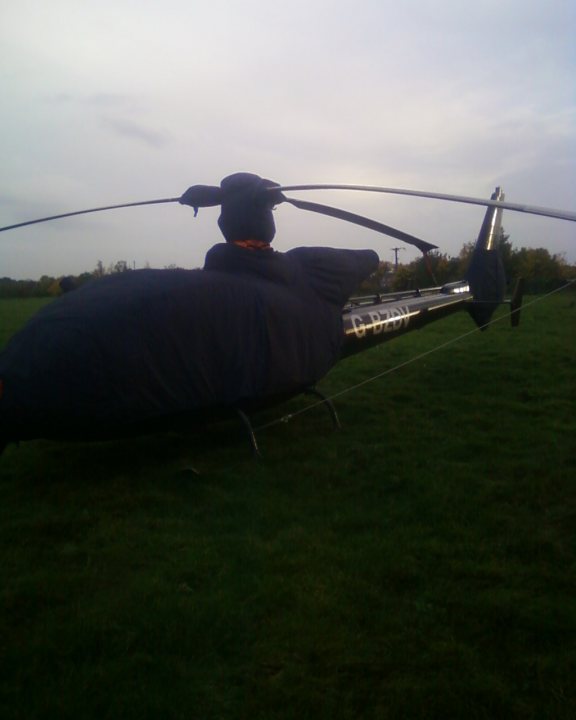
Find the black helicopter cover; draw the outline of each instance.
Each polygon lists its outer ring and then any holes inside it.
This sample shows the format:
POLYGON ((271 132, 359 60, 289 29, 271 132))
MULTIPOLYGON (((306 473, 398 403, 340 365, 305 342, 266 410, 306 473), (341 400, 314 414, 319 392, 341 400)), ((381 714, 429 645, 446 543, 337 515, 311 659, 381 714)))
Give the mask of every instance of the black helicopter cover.
POLYGON ((342 339, 342 305, 361 281, 377 267, 378 258, 375 252, 302 247, 284 254, 271 251, 251 251, 221 243, 208 252, 205 270, 147 270, 126 272, 95 280, 45 306, 8 344, 0 356, 0 440, 103 434, 173 416, 295 393, 319 380, 339 358, 342 339))

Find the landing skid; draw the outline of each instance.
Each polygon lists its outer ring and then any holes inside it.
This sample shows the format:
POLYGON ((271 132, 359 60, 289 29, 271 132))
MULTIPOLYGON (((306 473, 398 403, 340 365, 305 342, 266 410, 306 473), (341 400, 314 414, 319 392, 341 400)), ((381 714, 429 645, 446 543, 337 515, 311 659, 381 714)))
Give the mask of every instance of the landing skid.
POLYGON ((261 454, 258 445, 254 430, 251 422, 248 416, 241 410, 237 408, 236 411, 248 435, 249 441, 252 448, 253 457, 257 460, 261 459, 261 454))
MULTIPOLYGON (((258 444, 254 428, 248 415, 240 408, 236 408, 236 412, 247 434, 252 449, 253 457, 259 461, 262 457, 258 444)), ((326 407, 332 420, 333 427, 339 431, 342 427, 335 407, 331 400, 322 393, 315 387, 312 386, 304 390, 304 395, 312 395, 320 399, 322 405, 326 407)))
POLYGON ((334 428, 340 430, 341 426, 337 412, 334 405, 331 400, 322 393, 316 387, 312 386, 303 392, 307 395, 313 395, 319 398, 326 407, 332 419, 333 424, 334 428))

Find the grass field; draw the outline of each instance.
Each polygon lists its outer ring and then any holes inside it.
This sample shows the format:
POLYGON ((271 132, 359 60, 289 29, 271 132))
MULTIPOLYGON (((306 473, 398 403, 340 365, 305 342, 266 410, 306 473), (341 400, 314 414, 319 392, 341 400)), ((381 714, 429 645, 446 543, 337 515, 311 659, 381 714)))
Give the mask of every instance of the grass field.
MULTIPOLYGON (((115 718, 282 719, 559 718, 576 718, 576 292, 565 292, 526 307, 519 330, 503 321, 336 398, 343 430, 335 433, 323 407, 297 414, 308 405, 300 400, 254 420, 259 427, 292 413, 292 421, 274 423, 258 432, 264 461, 254 462, 239 424, 217 424, 201 435, 171 434, 120 442, 73 445, 38 441, 9 447, 0 460, 0 718, 115 718)), ((464 313, 342 363, 319 386, 329 395, 382 373, 472 329, 464 313)), ((41 301, 0 301, 0 345, 41 301)))

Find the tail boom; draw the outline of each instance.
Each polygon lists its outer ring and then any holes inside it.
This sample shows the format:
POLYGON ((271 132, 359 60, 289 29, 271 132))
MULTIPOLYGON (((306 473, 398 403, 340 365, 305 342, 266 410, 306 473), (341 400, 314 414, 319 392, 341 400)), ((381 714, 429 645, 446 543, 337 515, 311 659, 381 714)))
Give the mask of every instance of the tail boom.
POLYGON ((473 296, 466 280, 441 287, 377 297, 371 303, 352 300, 343 313, 344 335, 342 357, 346 357, 390 340, 461 310, 472 300, 473 296))

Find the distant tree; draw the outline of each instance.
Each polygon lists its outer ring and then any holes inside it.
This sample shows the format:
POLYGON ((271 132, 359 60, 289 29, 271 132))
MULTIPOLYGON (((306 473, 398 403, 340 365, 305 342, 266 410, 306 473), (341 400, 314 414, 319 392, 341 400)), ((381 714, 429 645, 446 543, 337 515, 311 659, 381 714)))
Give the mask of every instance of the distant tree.
POLYGON ((365 280, 362 283, 359 289, 359 293, 379 293, 388 289, 388 284, 387 280, 391 270, 391 263, 385 261, 381 261, 376 271, 365 280))
POLYGON ((513 277, 523 277, 527 284, 527 291, 535 293, 541 293, 554 289, 564 283, 567 277, 567 268, 564 258, 559 255, 551 255, 546 248, 523 248, 512 253, 511 260, 513 277))
MULTIPOLYGON (((568 266, 561 255, 551 255, 546 248, 514 248, 508 235, 501 229, 499 238, 501 255, 507 280, 512 283, 519 277, 525 278, 527 291, 537 293, 544 292, 559 286, 569 277, 576 275, 573 269, 568 266)), ((457 258, 452 258, 435 251, 428 254, 428 260, 438 284, 465 279, 476 241, 471 241, 463 245, 457 258)), ((405 266, 400 266, 394 281, 394 289, 413 289, 432 284, 424 259, 420 258, 405 266)))
POLYGON ((44 275, 38 280, 35 292, 36 296, 47 296, 51 294, 50 289, 55 281, 54 277, 44 275))
POLYGON ((84 272, 77 276, 76 279, 76 283, 78 287, 93 279, 93 274, 88 272, 84 272))
POLYGON ((115 263, 113 267, 113 272, 116 273, 121 273, 126 272, 131 270, 126 260, 120 260, 115 263))
POLYGON ((48 295, 55 297, 61 295, 63 291, 61 285, 61 279, 55 279, 52 283, 48 289, 48 295))
POLYGON ((409 290, 417 288, 416 277, 416 273, 417 271, 416 264, 413 262, 409 264, 400 264, 394 273, 391 283, 391 290, 394 291, 409 290))
POLYGON ((433 251, 428 253, 426 258, 422 257, 406 265, 400 265, 394 276, 392 285, 394 290, 404 290, 428 287, 434 284, 443 284, 460 279, 459 272, 460 261, 458 257, 455 258, 437 251, 433 251))

